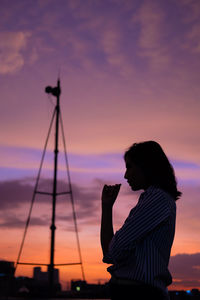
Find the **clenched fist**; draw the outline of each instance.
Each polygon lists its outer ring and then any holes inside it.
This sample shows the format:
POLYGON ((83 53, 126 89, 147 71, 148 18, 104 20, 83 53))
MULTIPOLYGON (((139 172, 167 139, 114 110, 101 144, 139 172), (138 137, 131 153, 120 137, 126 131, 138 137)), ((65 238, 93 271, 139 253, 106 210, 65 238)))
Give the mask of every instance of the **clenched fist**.
POLYGON ((121 185, 122 184, 117 184, 113 185, 104 185, 102 192, 102 196, 101 198, 102 202, 102 206, 108 206, 112 207, 118 195, 121 185))

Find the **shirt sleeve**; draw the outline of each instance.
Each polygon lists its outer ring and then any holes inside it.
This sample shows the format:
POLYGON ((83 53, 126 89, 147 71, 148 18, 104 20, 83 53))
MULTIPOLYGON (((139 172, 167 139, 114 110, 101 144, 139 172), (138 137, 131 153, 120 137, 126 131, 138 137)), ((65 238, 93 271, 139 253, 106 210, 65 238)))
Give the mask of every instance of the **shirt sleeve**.
POLYGON ((140 240, 144 238, 147 234, 153 230, 163 222, 170 216, 170 206, 168 198, 162 190, 157 189, 152 191, 144 193, 144 197, 140 202, 140 199, 138 203, 129 215, 124 224, 115 234, 112 239, 109 246, 109 250, 107 254, 103 257, 103 262, 107 263, 112 264, 119 262, 129 256, 130 251, 134 249, 136 243, 140 240))

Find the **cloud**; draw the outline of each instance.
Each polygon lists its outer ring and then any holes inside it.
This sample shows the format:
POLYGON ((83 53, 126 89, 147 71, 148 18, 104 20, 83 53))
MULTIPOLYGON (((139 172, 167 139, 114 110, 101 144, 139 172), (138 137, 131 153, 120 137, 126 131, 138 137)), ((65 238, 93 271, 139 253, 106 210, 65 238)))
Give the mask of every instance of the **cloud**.
POLYGON ((140 32, 138 42, 139 51, 138 52, 139 56, 145 57, 149 59, 149 63, 150 63, 152 67, 161 69, 159 68, 165 67, 169 63, 170 59, 167 46, 164 42, 165 31, 163 26, 164 24, 165 16, 163 11, 161 7, 158 2, 152 1, 144 1, 143 3, 137 12, 133 14, 133 24, 139 24, 140 28, 140 32))
POLYGON ((189 254, 185 253, 187 254, 178 254, 174 256, 171 257, 170 260, 169 268, 172 274, 172 276, 174 280, 173 285, 177 287, 180 286, 184 286, 189 288, 200 287, 200 253, 189 254))
MULTIPOLYGON (((108 173, 115 172, 119 173, 123 170, 124 166, 123 159, 123 153, 114 153, 88 154, 68 153, 71 172, 90 173, 88 172, 95 173, 99 172, 104 173, 108 173)), ((42 150, 34 148, 1 146, 0 149, 0 155, 4 158, 0 166, 6 168, 27 169, 27 175, 28 173, 28 168, 33 170, 38 169, 42 154, 42 150)), ((49 150, 46 151, 43 167, 51 171, 53 164, 53 152, 49 150)), ((64 157, 64 154, 61 149, 59 159, 59 164, 60 170, 66 173, 66 165, 64 157)))
MULTIPOLYGON (((6 31, 0 33, 0 73, 3 74, 14 73, 18 71, 23 67, 24 63, 24 59, 22 51, 26 47, 27 41, 27 40, 30 36, 30 32, 21 32, 23 31, 13 32, 6 31)), ((33 61, 33 56, 32 59, 33 61)))
POLYGON ((184 232, 184 240, 188 243, 193 243, 197 245, 197 248, 199 243, 198 235, 200 228, 199 215, 198 211, 199 203, 199 196, 200 190, 199 183, 196 183, 198 184, 194 184, 181 186, 179 188, 183 193, 182 197, 178 200, 177 205, 177 238, 179 237, 179 233, 184 232))
MULTIPOLYGON (((52 28, 50 34, 60 43, 65 47, 68 56, 68 60, 76 66, 79 65, 80 69, 92 71, 96 75, 98 68, 98 73, 103 77, 108 70, 117 70, 119 74, 125 76, 133 74, 133 69, 127 56, 125 36, 124 28, 121 28, 121 17, 116 8, 118 8, 118 4, 109 0, 105 11, 105 3, 101 2, 97 2, 85 1, 84 3, 80 1, 68 1, 65 7, 66 13, 70 13, 71 22, 73 23, 73 28, 66 26, 65 31, 59 30, 52 28)), ((128 3, 124 4, 120 6, 120 11, 124 10, 128 3)), ((59 18, 57 24, 59 23, 59 19, 63 18, 61 10, 59 13, 59 18)))
POLYGON ((33 187, 30 186, 32 185, 23 184, 23 181, 17 180, 12 180, 10 181, 6 181, 0 182, 0 188, 1 192, 0 201, 0 207, 1 211, 5 211, 19 208, 21 206, 25 203, 28 203, 28 199, 31 199, 31 192, 33 191, 33 187))
MULTIPOLYGON (((190 29, 190 30, 186 35, 187 43, 186 41, 185 47, 189 49, 193 54, 199 54, 200 52, 200 39, 199 35, 200 31, 200 22, 196 22, 190 29)), ((200 10, 200 7, 199 8, 200 10)))
POLYGON ((184 17, 183 19, 185 23, 189 23, 194 22, 199 20, 200 14, 200 4, 198 0, 182 0, 180 3, 180 4, 184 9, 184 17))
MULTIPOLYGON (((32 178, 24 178, 24 179, 4 181, 5 182, 0 182, 1 198, 0 203, 0 227, 9 229, 24 228, 28 214, 34 189, 35 180, 32 178)), ((83 186, 73 183, 72 187, 75 206, 75 211, 80 229, 92 226, 99 226, 100 222, 100 205, 101 191, 104 184, 113 184, 117 182, 115 177, 109 176, 103 180, 99 178, 94 179, 92 183, 88 184, 88 186, 83 186)), ((50 224, 51 210, 51 196, 41 195, 36 194, 30 221, 30 226, 46 226, 50 224)), ((61 228, 69 228, 67 229, 74 232, 73 215, 71 203, 69 195, 57 197, 57 207, 56 220, 61 228)), ((38 191, 47 192, 52 192, 52 180, 48 179, 40 179, 38 191)), ((131 195, 131 203, 137 199, 136 198, 139 194, 136 196, 131 193, 128 186, 121 187, 121 193, 120 198, 125 198, 131 195)), ((69 186, 64 180, 58 180, 58 192, 69 191, 69 186)), ((124 218, 124 214, 116 212, 115 223, 119 226, 124 218)), ((123 204, 127 207, 127 202, 123 204)))
POLYGON ((102 49, 105 54, 107 63, 112 67, 116 69, 120 72, 121 75, 125 76, 129 76, 133 75, 134 68, 130 64, 129 58, 125 50, 122 45, 124 44, 123 35, 121 31, 121 29, 117 28, 119 26, 112 25, 110 28, 110 25, 105 27, 103 33, 102 31, 101 43, 102 49))
MULTIPOLYGON (((13 214, 7 214, 6 217, 2 217, 0 223, 0 229, 12 229, 25 228, 26 220, 23 219, 25 218, 21 218, 13 214)), ((46 226, 50 224, 49 220, 48 220, 44 217, 32 217, 31 220, 30 225, 33 226, 46 226)))
MULTIPOLYGON (((110 175, 113 179, 118 177, 123 177, 125 169, 123 158, 123 152, 111 152, 94 154, 96 153, 85 154, 69 152, 68 155, 70 166, 70 171, 76 176, 86 174, 96 177, 97 173, 105 176, 110 175)), ((41 159, 42 151, 43 150, 35 148, 0 146, 0 156, 3 157, 0 170, 0 176, 2 176, 9 172, 9 178, 23 177, 19 175, 16 175, 18 169, 18 173, 30 177, 35 174, 36 176, 39 165, 41 159)), ((184 157, 175 158, 174 153, 171 152, 169 156, 171 162, 175 169, 177 177, 181 180, 182 183, 197 183, 200 175, 200 164, 193 159, 184 158, 184 157), (170 157, 173 153, 174 157, 170 157)), ((53 154, 49 149, 46 153, 43 166, 46 175, 49 176, 52 174, 53 158, 53 154)), ((66 166, 63 152, 60 150, 59 161, 59 169, 63 178, 66 174, 66 166)))
MULTIPOLYGON (((180 47, 181 46, 180 50, 185 50, 190 54, 194 56, 199 54, 200 52, 200 40, 199 36, 200 28, 200 2, 195 0, 184 0, 179 2, 178 9, 178 14, 180 15, 179 24, 177 23, 178 26, 180 23, 184 25, 182 32, 180 32, 180 36, 176 38, 181 41, 180 47)), ((192 68, 192 72, 194 72, 194 68, 196 65, 196 57, 195 59, 194 65, 192 68)), ((191 64, 191 59, 190 62, 191 64)), ((191 73, 190 76, 191 78, 191 73)))
MULTIPOLYGON (((1 197, 0 206, 1 211, 0 218, 0 227, 5 228, 20 228, 25 226, 25 220, 28 216, 28 210, 24 208, 30 206, 34 189, 33 178, 29 179, 15 180, 0 182, 1 197), (25 215, 24 211, 27 211, 27 215, 25 215)), ((73 183, 72 187, 75 206, 76 214, 81 223, 90 223, 96 219, 98 202, 100 195, 96 186, 86 188, 73 183)), ((48 200, 50 196, 43 195, 41 196, 37 194, 35 198, 34 206, 39 204, 39 211, 37 217, 32 213, 30 224, 36 226, 46 226, 49 222, 49 218, 47 215, 47 207, 52 202, 48 200)), ((59 212, 56 219, 59 222, 65 221, 72 222, 72 207, 68 208, 71 204, 69 195, 65 196, 59 196, 57 199, 57 206, 59 203, 59 212)), ((46 179, 41 179, 37 191, 52 192, 52 180, 46 179)), ((61 192, 69 191, 69 186, 63 181, 58 181, 58 191, 61 192)))

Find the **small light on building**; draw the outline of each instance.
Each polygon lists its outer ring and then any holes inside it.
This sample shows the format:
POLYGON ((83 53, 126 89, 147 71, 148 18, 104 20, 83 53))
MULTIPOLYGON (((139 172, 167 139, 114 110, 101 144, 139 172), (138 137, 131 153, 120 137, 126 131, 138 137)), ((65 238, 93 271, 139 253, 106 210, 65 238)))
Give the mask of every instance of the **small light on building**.
POLYGON ((82 289, 78 286, 76 286, 76 291, 80 292, 79 291, 82 289))

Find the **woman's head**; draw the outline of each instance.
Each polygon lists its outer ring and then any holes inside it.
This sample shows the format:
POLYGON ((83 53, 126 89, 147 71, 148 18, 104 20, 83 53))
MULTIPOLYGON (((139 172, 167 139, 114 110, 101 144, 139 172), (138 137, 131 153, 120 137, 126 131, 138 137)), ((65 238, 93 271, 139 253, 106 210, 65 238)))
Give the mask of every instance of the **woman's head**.
POLYGON ((157 186, 161 188, 172 195, 176 200, 181 196, 181 192, 177 191, 177 185, 175 176, 173 168, 164 152, 161 147, 157 142, 153 141, 147 141, 139 143, 134 143, 125 153, 124 157, 126 164, 127 169, 125 175, 125 177, 128 181, 133 190, 145 189, 151 185, 157 186))

